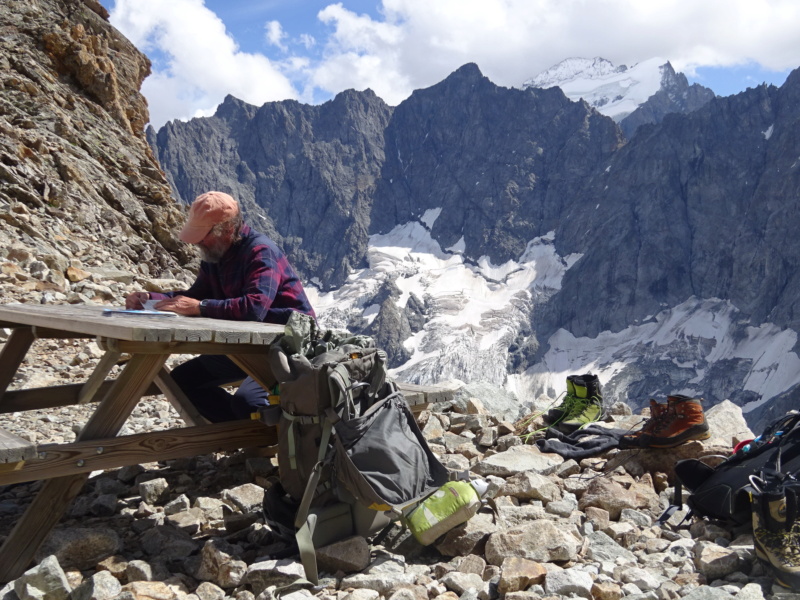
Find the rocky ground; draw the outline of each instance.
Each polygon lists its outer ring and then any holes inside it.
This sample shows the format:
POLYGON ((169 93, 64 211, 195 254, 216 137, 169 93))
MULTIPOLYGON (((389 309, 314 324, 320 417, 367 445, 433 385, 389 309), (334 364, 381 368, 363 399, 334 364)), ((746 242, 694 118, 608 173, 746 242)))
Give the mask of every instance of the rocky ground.
MULTIPOLYGON (((424 434, 446 467, 469 470, 489 481, 499 514, 484 510, 425 549, 406 536, 390 535, 387 545, 371 547, 358 537, 319 550, 320 587, 290 587, 291 595, 341 600, 385 598, 416 600, 568 598, 674 600, 678 598, 755 600, 788 597, 787 591, 774 585, 755 561, 751 532, 732 532, 700 520, 678 528, 679 511, 663 529, 653 523, 669 503, 672 466, 678 458, 727 452, 733 443, 751 436, 738 408, 725 402, 707 411, 714 438, 668 450, 616 450, 578 462, 541 451, 518 435, 540 425, 536 419, 523 429, 507 406, 495 405, 488 386, 458 389, 454 401, 418 415, 424 434)), ((38 555, 38 565, 0 590, 0 600, 146 598, 161 600, 267 600, 280 588, 298 580, 304 572, 297 559, 269 559, 273 535, 261 512, 261 501, 270 477, 277 474, 275 463, 260 450, 252 450, 135 466, 94 474, 38 555)), ((38 340, 11 387, 18 388, 85 379, 101 353, 92 341, 38 340)), ((82 406, 1 416, 0 427, 38 443, 72 441, 91 408, 82 406)), ((90 287, 65 277, 62 301, 112 302, 143 282, 94 274, 87 277, 90 287)), ((163 396, 143 399, 126 426, 125 433, 179 426, 179 418, 163 396)), ((0 541, 6 536, 41 484, 31 483, 0 488, 0 541)), ((645 419, 616 402, 609 426, 635 429, 645 419)), ((26 262, 5 258, 4 270, 34 278, 35 255, 26 262)), ((43 301, 40 293, 11 286, 6 301, 43 301)))

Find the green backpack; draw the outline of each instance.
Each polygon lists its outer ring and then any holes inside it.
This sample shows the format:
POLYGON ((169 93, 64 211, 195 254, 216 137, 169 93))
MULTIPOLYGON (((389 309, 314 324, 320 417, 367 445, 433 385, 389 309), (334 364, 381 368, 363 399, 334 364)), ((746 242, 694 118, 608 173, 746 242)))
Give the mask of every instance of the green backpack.
POLYGON ((385 353, 375 347, 371 338, 334 331, 319 332, 314 319, 294 312, 286 327, 286 334, 270 347, 269 361, 279 385, 278 458, 280 482, 270 487, 265 495, 264 508, 268 524, 286 541, 296 543, 308 580, 317 583, 315 548, 354 535, 371 536, 402 516, 449 480, 449 472, 431 452, 404 398, 387 374, 385 353))

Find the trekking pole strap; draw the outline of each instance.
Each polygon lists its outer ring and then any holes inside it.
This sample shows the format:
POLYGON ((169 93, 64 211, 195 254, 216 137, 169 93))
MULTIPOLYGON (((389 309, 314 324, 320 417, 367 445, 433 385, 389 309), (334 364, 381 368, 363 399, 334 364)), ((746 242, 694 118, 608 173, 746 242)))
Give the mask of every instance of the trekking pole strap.
POLYGON ((296 539, 301 560, 307 579, 315 585, 318 585, 318 574, 315 550, 313 543, 313 535, 316 524, 316 515, 309 515, 298 529, 296 535, 296 539))
POLYGON ((315 465, 307 482, 295 519, 295 527, 300 528, 305 524, 310 510, 310 504, 314 497, 316 489, 320 479, 322 470, 323 463, 320 461, 315 465))

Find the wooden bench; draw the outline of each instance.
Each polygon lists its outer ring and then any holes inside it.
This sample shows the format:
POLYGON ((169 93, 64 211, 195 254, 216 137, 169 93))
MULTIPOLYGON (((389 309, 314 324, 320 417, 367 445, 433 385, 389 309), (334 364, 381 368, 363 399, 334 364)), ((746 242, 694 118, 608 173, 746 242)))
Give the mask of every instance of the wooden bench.
POLYGON ((0 429, 0 472, 15 470, 26 461, 36 457, 36 445, 3 429, 0 429))
POLYGON ((432 404, 437 403, 451 401, 455 394, 455 389, 447 388, 441 386, 421 385, 402 382, 397 382, 398 387, 403 394, 412 412, 416 414, 430 408, 432 404))

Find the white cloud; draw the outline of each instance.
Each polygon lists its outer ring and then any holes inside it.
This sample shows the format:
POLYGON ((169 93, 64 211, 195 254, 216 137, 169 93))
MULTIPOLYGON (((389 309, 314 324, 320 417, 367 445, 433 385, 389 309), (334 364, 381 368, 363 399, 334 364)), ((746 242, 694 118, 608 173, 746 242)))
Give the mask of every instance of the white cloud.
POLYGON ((266 23, 265 28, 267 42, 285 52, 289 49, 287 47, 282 40, 286 38, 286 34, 283 30, 280 22, 273 20, 266 23))
POLYGON ((631 65, 655 56, 666 56, 678 70, 690 72, 699 66, 730 66, 752 63, 777 71, 800 66, 800 46, 796 41, 800 25, 800 4, 794 0, 708 0, 692 3, 681 0, 611 0, 588 2, 576 0, 382 0, 382 21, 347 10, 341 3, 326 7, 318 17, 334 29, 313 76, 316 85, 332 93, 351 87, 358 89, 370 87, 391 104, 396 104, 416 89, 435 84, 464 63, 477 62, 483 73, 498 85, 515 86, 567 57, 604 57, 617 64, 631 65))
MULTIPOLYGON (((229 93, 253 105, 290 98, 317 103, 343 90, 371 88, 388 103, 396 106, 414 90, 433 85, 467 62, 476 62, 484 74, 499 85, 514 86, 568 57, 603 57, 615 63, 630 65, 658 56, 670 60, 676 69, 692 75, 699 66, 756 65, 776 72, 800 66, 800 45, 796 41, 800 25, 800 3, 795 0, 644 0, 375 0, 378 17, 357 13, 348 6, 363 6, 367 0, 345 0, 327 5, 315 15, 298 6, 292 23, 265 20, 266 40, 281 51, 280 61, 241 51, 220 20, 198 0, 117 0, 110 21, 144 51, 157 57, 159 51, 167 54, 166 66, 148 79, 142 88, 150 103, 152 124, 159 126, 169 119, 209 113, 229 93), (307 32, 298 31, 296 19, 307 21, 307 32)), ((262 0, 241 0, 243 6, 262 0)))
POLYGON ((162 52, 166 57, 166 66, 146 79, 142 90, 149 102, 151 122, 155 127, 161 127, 167 120, 188 118, 198 115, 212 114, 215 107, 229 94, 256 105, 272 100, 295 98, 299 95, 287 77, 281 73, 278 67, 263 55, 241 52, 220 19, 203 5, 202 0, 117 0, 111 15, 111 23, 145 53, 162 52))

